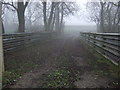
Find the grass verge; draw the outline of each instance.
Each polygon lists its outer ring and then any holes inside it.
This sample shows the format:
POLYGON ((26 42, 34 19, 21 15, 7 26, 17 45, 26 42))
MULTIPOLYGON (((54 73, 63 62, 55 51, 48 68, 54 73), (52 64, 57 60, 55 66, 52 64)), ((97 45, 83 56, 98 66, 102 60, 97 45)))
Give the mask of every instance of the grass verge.
MULTIPOLYGON (((37 61, 36 63, 37 59, 36 60, 32 59, 27 60, 26 58, 19 59, 20 54, 19 56, 18 54, 18 57, 14 59, 8 59, 7 55, 13 55, 13 56, 10 57, 14 57, 14 54, 16 52, 22 51, 22 53, 24 53, 23 50, 24 51, 28 52, 26 51, 33 52, 29 50, 31 48, 38 47, 38 45, 40 46, 44 45, 53 41, 53 40, 52 38, 46 39, 47 38, 43 39, 36 41, 37 42, 27 44, 23 47, 17 49, 17 50, 9 52, 5 54, 5 71, 2 76, 2 86, 3 84, 2 88, 7 88, 16 83, 16 81, 18 81, 24 73, 31 71, 32 69, 38 65, 37 61)), ((41 61, 41 58, 40 59, 41 61)))
POLYGON ((120 76, 119 71, 120 73, 120 67, 114 64, 109 60, 104 57, 104 56, 99 53, 92 47, 88 45, 87 46, 85 42, 81 40, 83 45, 84 45, 88 52, 85 53, 89 56, 87 57, 91 59, 89 60, 88 61, 88 62, 94 71, 95 72, 99 75, 108 77, 109 78, 113 79, 113 82, 110 83, 110 86, 114 87, 118 87, 119 85, 117 84, 119 84, 118 80, 120 80, 120 76))
POLYGON ((41 81, 43 81, 41 86, 38 87, 43 88, 75 88, 75 85, 73 84, 75 80, 76 81, 78 78, 77 77, 77 73, 75 73, 75 72, 72 68, 72 67, 74 63, 70 62, 69 58, 66 56, 60 56, 58 62, 60 62, 56 65, 59 67, 55 68, 57 69, 49 73, 42 78, 45 78, 41 81))

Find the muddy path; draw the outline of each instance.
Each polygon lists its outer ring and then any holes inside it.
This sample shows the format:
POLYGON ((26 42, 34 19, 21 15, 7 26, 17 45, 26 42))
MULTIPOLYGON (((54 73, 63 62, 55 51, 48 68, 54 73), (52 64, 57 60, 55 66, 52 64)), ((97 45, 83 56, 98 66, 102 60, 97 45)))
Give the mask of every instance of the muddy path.
MULTIPOLYGON (((111 82, 114 82, 114 79, 108 77, 103 75, 101 75, 94 71, 93 67, 89 64, 93 58, 96 59, 93 55, 89 53, 89 57, 86 55, 88 55, 88 51, 87 50, 79 39, 80 38, 74 38, 70 36, 66 37, 60 38, 54 41, 47 44, 45 44, 41 46, 37 46, 33 48, 27 49, 26 52, 23 53, 23 51, 19 52, 14 54, 14 56, 10 55, 8 55, 9 59, 14 60, 19 59, 22 63, 22 59, 31 60, 29 61, 35 62, 36 66, 32 67, 29 72, 25 72, 14 84, 15 85, 11 85, 10 88, 44 88, 42 87, 47 77, 50 73, 54 72, 59 69, 61 69, 64 65, 71 74, 68 77, 69 80, 63 85, 61 86, 57 85, 55 86, 54 84, 50 86, 45 85, 47 86, 44 87, 69 87, 73 86, 73 88, 92 88, 115 87, 110 85, 111 82), (70 82, 69 86, 67 83, 69 83, 70 82), (63 57, 62 59, 60 58, 63 57), (65 59, 66 58, 68 59, 65 59), (73 79, 70 79, 71 78, 73 79)), ((61 83, 62 81, 58 82, 61 83)), ((63 75, 62 78, 64 78, 63 75)), ((50 80, 46 81, 49 82, 49 81, 50 80)), ((13 68, 15 68, 14 66, 13 68)), ((67 72, 66 70, 65 72, 67 72)), ((69 74, 68 72, 67 74, 69 74)), ((66 78, 65 79, 66 81, 66 78)))

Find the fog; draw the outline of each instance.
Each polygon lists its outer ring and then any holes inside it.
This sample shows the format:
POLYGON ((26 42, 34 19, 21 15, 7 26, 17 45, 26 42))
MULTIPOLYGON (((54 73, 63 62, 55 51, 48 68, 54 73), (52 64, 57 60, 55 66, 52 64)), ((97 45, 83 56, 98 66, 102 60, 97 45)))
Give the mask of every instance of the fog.
MULTIPOLYGON (((77 10, 79 10, 75 13, 73 14, 75 15, 70 15, 64 18, 65 24, 65 29, 64 27, 65 33, 74 34, 76 34, 74 33, 78 34, 78 32, 96 32, 96 28, 95 23, 91 22, 88 20, 88 16, 89 16, 87 11, 86 10, 86 3, 88 2, 76 2, 77 8, 78 6, 77 10)), ((15 10, 14 12, 8 9, 5 9, 4 12, 5 12, 3 20, 4 20, 3 24, 4 22, 5 33, 16 33, 18 29, 18 23, 17 14, 15 10)), ((29 9, 29 5, 28 7, 25 14, 26 18, 26 28, 25 28, 26 30, 24 31, 29 32, 38 32, 43 30, 43 17, 41 16, 38 21, 34 22, 34 26, 33 24, 30 28, 29 21, 30 23, 29 18, 29 14, 26 12, 30 11, 29 9)), ((38 12, 37 9, 34 13, 37 12, 36 16, 37 14, 38 16, 38 12)), ((32 10, 32 13, 34 9, 34 7, 30 10, 32 10)), ((30 19, 32 20, 35 18, 30 19)), ((43 11, 39 12, 40 13, 43 11)))
MULTIPOLYGON (((99 3, 94 3, 92 4, 96 6, 95 7, 91 5, 90 7, 87 7, 87 0, 82 1, 76 0, 75 5, 69 7, 69 4, 68 7, 72 10, 69 12, 65 11, 65 12, 67 15, 64 14, 64 16, 62 24, 64 24, 64 30, 65 33, 74 34, 78 34, 78 32, 96 32, 102 28, 101 26, 100 28, 100 8, 99 3), (97 29, 96 27, 96 23, 98 24, 97 29), (89 11, 86 9, 89 8, 89 11), (71 7, 73 8, 70 8, 71 7), (93 20, 90 20, 91 19, 93 20), (99 20, 96 20, 97 19, 99 20)), ((44 31, 44 22, 43 7, 41 3, 42 2, 30 2, 26 8, 25 11, 24 16, 25 14, 25 32, 37 32, 44 31)), ((17 11, 12 7, 7 5, 3 5, 3 10, 4 14, 3 17, 2 17, 5 30, 5 33, 15 33, 19 32, 18 29, 19 23, 18 25, 18 20, 17 11)), ((119 25, 117 25, 118 23, 119 21, 117 17, 118 16, 117 13, 119 13, 115 10, 117 10, 117 7, 111 5, 111 12, 112 12, 109 18, 106 16, 110 13, 104 13, 104 32, 109 32, 113 33, 114 32, 118 32, 118 29, 119 25), (116 28, 111 24, 114 24, 115 20, 116 22, 116 26, 117 26, 116 28), (116 30, 113 31, 114 27, 115 28, 116 30), (110 21, 111 23, 109 23, 110 21), (112 19, 109 19, 110 18, 112 19)), ((46 14, 47 12, 47 19, 49 19, 50 13, 50 3, 48 3, 47 9, 46 14)), ((54 24, 53 27, 53 31, 55 31, 55 26, 54 24)), ((106 8, 108 4, 107 2, 106 5, 104 8, 106 8)), ((57 19, 55 16, 56 19, 54 23, 55 24, 57 19)), ((54 11, 55 13, 53 14, 57 15, 55 11, 54 11)), ((98 32, 103 32, 102 30, 98 32)), ((52 22, 50 23, 52 24, 52 22)), ((60 16, 61 18, 61 15, 60 16)))
POLYGON ((6 88, 52 88, 102 88, 119 88, 118 79, 120 79, 118 72, 120 71, 117 67, 119 64, 120 58, 120 49, 117 47, 120 47, 119 43, 120 39, 120 2, 104 2, 107 0, 96 0, 97 2, 86 2, 91 0, 76 0, 76 2, 64 2, 67 1, 73 1, 71 0, 58 0, 61 2, 53 2, 56 0, 37 0, 37 2, 33 2, 34 0, 2 0, 2 3, 0 0, 0 17, 1 29, 2 33, 0 36, 0 67, 1 71, 0 75, 0 85, 2 85, 3 90, 6 88), (11 2, 16 1, 18 2, 11 2))
POLYGON ((89 17, 89 13, 87 12, 86 7, 87 1, 85 0, 84 2, 82 1, 83 2, 77 1, 76 3, 78 7, 78 11, 73 15, 69 15, 71 16, 65 18, 65 27, 64 31, 65 29, 65 34, 66 34, 76 37, 80 35, 80 32, 97 32, 97 27, 95 23, 90 21, 88 17, 89 17))
POLYGON ((95 29, 97 29, 96 25, 66 25, 64 31, 65 34, 68 35, 75 37, 78 37, 80 34, 80 32, 97 32, 97 30, 95 29))

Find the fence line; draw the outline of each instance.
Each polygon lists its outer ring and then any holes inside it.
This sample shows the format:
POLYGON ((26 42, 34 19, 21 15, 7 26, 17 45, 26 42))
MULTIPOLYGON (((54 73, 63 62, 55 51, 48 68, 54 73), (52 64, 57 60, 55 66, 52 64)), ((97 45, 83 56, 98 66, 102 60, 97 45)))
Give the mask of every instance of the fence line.
POLYGON ((88 42, 86 43, 95 48, 95 50, 96 50, 104 56, 112 61, 113 63, 118 65, 118 63, 120 60, 120 33, 84 33, 82 32, 80 33, 82 38, 83 39, 88 42))
POLYGON ((43 32, 39 33, 23 33, 9 34, 5 34, 1 35, 3 36, 3 46, 4 52, 12 51, 13 50, 18 48, 19 47, 23 46, 28 43, 33 42, 37 40, 43 40, 48 39, 54 36, 55 36, 56 32, 51 32, 53 33, 49 32, 43 32))

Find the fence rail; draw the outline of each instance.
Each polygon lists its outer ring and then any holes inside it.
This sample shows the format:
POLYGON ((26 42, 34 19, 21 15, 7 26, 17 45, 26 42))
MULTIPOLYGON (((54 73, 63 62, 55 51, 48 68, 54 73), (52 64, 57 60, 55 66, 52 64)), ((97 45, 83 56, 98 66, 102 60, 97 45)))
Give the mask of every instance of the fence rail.
POLYGON ((95 49, 96 50, 107 58, 111 60, 113 63, 118 65, 118 63, 120 60, 120 33, 84 33, 82 32, 80 33, 82 38, 83 39, 88 42, 86 43, 89 44, 89 45, 94 47, 95 49))
POLYGON ((37 40, 44 40, 49 38, 53 36, 55 36, 56 33, 54 32, 50 33, 52 32, 42 32, 40 33, 23 33, 9 34, 5 34, 1 35, 3 36, 3 46, 4 52, 7 52, 18 48, 19 47, 23 46, 28 43, 33 42, 37 40))

